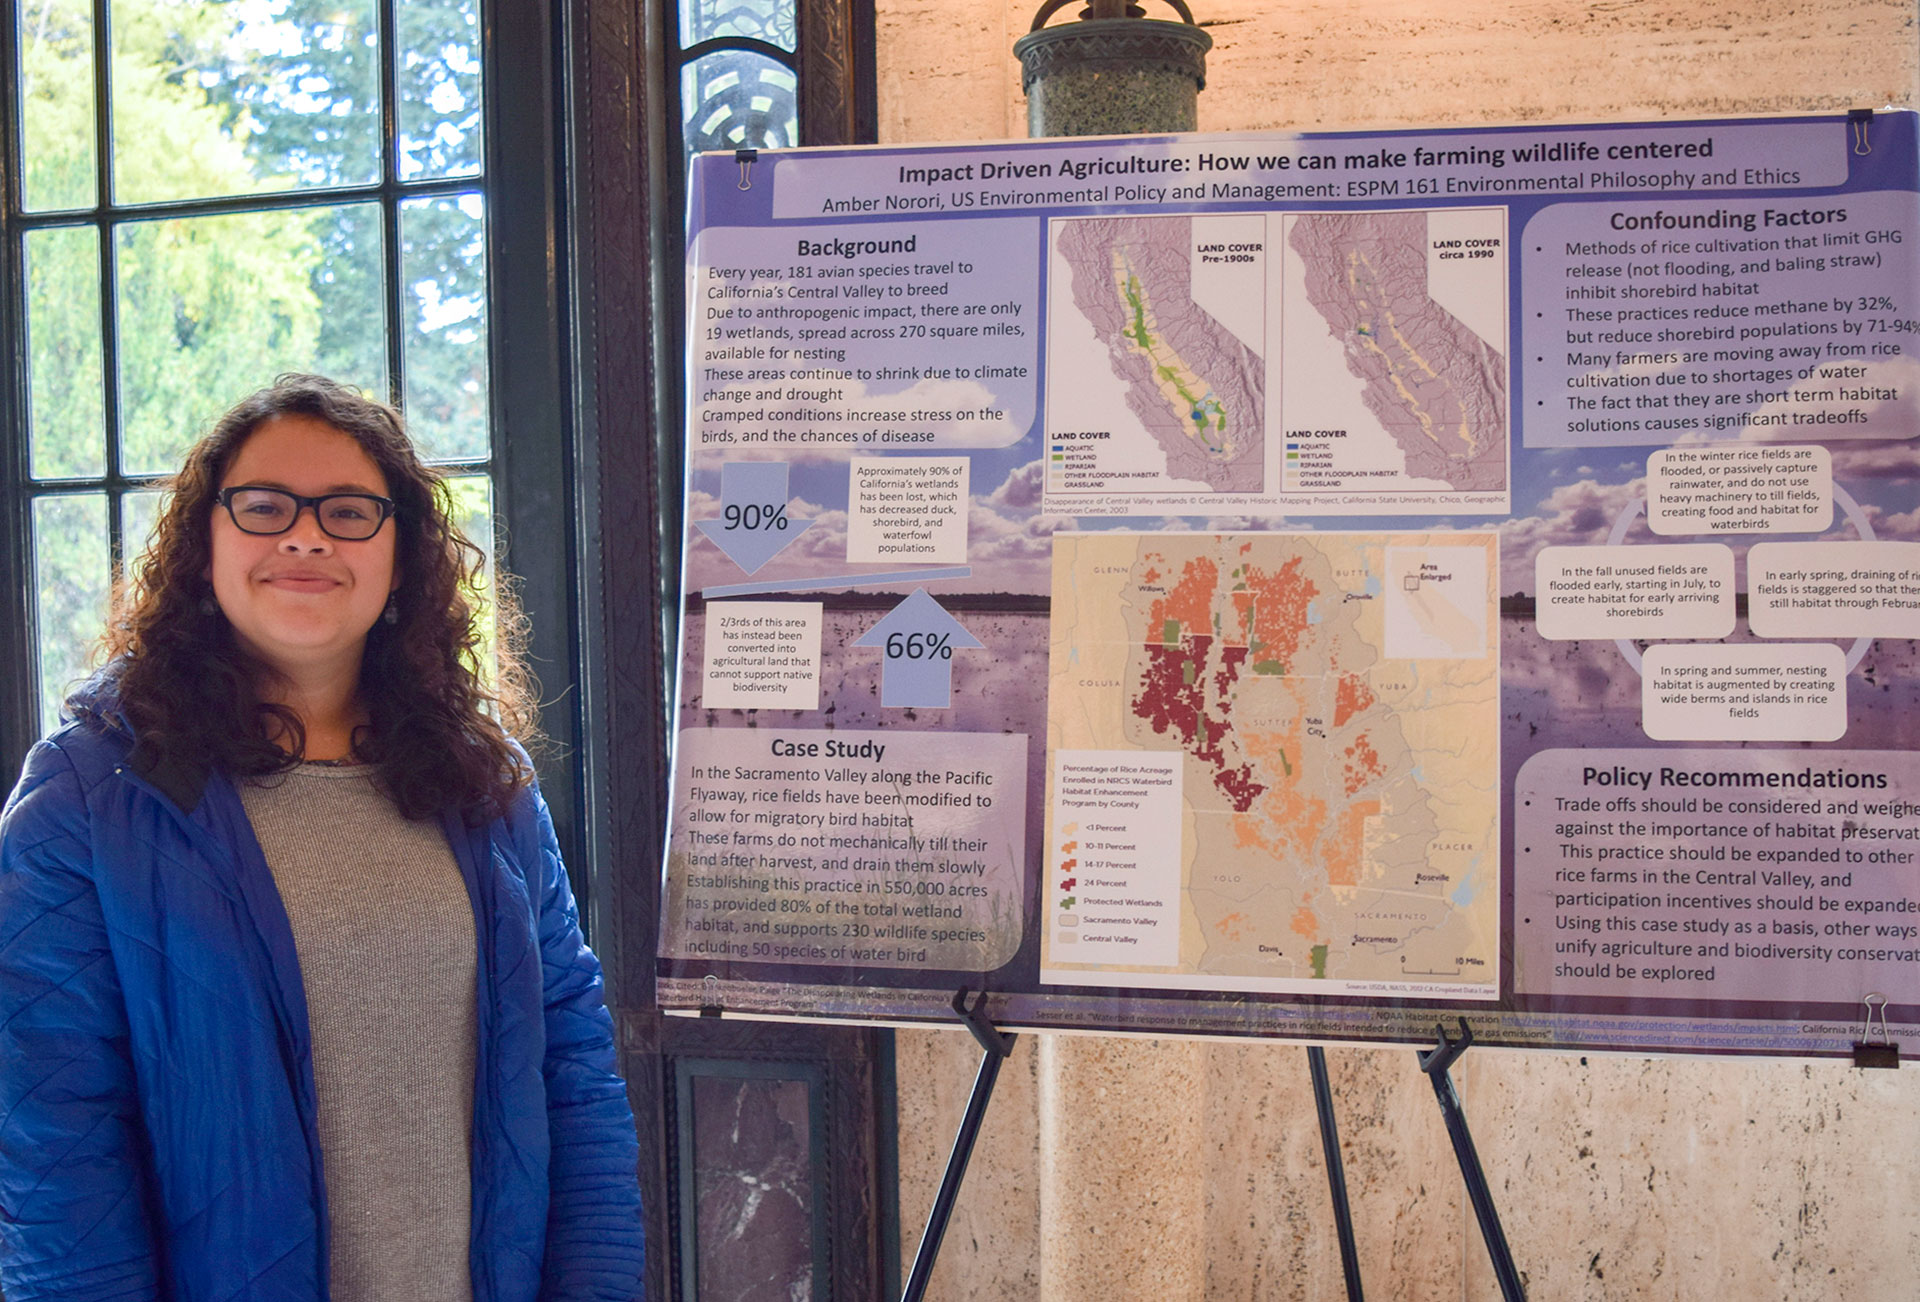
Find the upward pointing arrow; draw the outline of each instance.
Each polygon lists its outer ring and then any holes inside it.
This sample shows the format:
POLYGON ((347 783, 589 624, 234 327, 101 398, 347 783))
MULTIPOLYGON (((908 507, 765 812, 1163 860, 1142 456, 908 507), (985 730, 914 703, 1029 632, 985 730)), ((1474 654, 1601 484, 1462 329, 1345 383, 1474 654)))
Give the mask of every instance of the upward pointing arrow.
POLYGON ((790 465, 779 462, 748 462, 722 464, 721 518, 695 521, 696 527, 748 575, 754 574, 815 522, 810 519, 790 519, 786 513, 790 465))
POLYGON ((886 708, 948 708, 951 704, 952 649, 979 649, 985 647, 923 589, 919 587, 852 645, 883 648, 881 704, 886 708))

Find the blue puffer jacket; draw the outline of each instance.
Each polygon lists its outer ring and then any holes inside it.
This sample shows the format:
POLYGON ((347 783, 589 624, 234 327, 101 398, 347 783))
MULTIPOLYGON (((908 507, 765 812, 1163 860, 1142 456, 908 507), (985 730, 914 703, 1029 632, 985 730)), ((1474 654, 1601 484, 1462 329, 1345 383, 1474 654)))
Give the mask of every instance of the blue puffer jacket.
MULTIPOLYGON (((0 1275, 8 1302, 43 1298, 311 1302, 328 1297, 328 1224, 303 985, 284 908, 232 781, 221 775, 137 770, 108 678, 91 683, 78 719, 35 747, 0 822, 0 1275)), ((599 966, 581 937, 545 803, 529 790, 506 817, 479 829, 444 820, 478 920, 477 1058, 472 1135, 471 1274, 475 1302, 639 1297, 643 1259, 635 1132, 615 1061, 599 966)))

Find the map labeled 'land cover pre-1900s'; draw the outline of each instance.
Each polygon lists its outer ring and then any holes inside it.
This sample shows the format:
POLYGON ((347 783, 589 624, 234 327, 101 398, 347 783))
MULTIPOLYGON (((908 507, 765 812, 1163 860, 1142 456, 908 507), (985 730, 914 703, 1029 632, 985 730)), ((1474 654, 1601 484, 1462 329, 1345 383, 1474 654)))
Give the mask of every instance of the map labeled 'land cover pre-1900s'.
POLYGON ((1070 360, 1056 347, 1050 364, 1054 385, 1063 386, 1049 412, 1049 436, 1060 450, 1050 463, 1055 491, 1122 491, 1184 483, 1216 493, 1258 493, 1264 484, 1265 364, 1263 346, 1265 227, 1259 216, 1074 218, 1053 223, 1054 254, 1065 267, 1066 286, 1054 285, 1053 332, 1092 329, 1087 358, 1070 360), (1106 372, 1122 386, 1127 420, 1087 420, 1080 405, 1084 384, 1107 379, 1106 372), (1105 365, 1089 364, 1096 349, 1105 353, 1105 365), (1142 430, 1152 449, 1136 446, 1142 430))
POLYGON ((1497 991, 1499 894, 1496 543, 1492 534, 1059 534, 1055 537, 1049 705, 1050 792, 1042 979, 1049 984, 1486 999, 1497 991))

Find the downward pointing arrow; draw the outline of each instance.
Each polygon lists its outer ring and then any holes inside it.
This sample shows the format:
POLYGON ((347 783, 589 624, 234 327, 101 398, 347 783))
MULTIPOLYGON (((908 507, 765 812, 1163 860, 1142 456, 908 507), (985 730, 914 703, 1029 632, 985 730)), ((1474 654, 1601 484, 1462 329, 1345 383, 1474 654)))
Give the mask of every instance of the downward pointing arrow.
POLYGON ((695 521, 696 527, 748 575, 754 574, 815 522, 810 519, 790 519, 786 513, 790 467, 787 463, 773 462, 724 463, 722 467, 721 518, 695 521))
POLYGON ((951 702, 952 649, 980 649, 985 645, 972 635, 922 588, 913 592, 852 645, 883 648, 881 705, 886 708, 947 708, 951 702))

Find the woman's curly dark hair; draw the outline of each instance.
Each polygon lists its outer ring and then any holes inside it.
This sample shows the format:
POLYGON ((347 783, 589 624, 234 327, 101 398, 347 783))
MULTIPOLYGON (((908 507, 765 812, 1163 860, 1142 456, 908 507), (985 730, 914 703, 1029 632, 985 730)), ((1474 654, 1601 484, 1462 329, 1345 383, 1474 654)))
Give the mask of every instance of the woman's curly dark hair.
POLYGON ((510 737, 535 737, 534 684, 523 660, 524 621, 504 574, 493 584, 496 665, 488 683, 479 676, 482 609, 473 598, 485 556, 452 522, 453 496, 442 476, 419 460, 397 411, 335 380, 290 373, 237 404, 190 450, 180 471, 164 485, 169 495, 105 638, 122 704, 143 749, 159 760, 218 767, 237 777, 282 773, 300 762, 305 732, 294 711, 261 698, 272 671, 243 650, 213 600, 209 573, 215 496, 233 456, 262 423, 285 414, 313 417, 352 437, 385 475, 395 506, 396 622, 376 621, 367 637, 361 669, 361 698, 370 722, 353 733, 353 751, 409 819, 456 810, 471 822, 497 815, 532 777, 525 754, 510 737))

